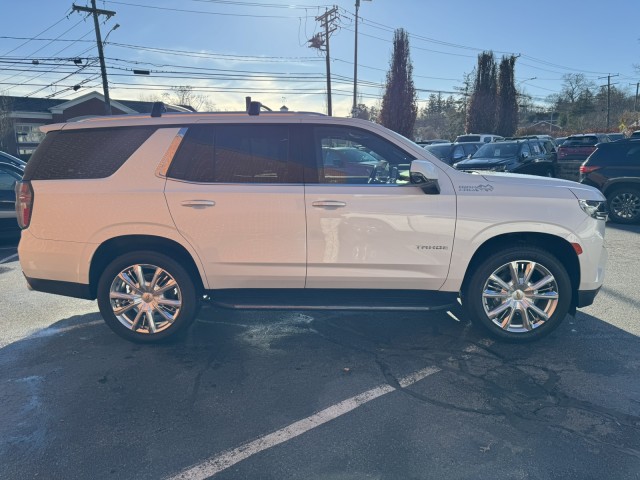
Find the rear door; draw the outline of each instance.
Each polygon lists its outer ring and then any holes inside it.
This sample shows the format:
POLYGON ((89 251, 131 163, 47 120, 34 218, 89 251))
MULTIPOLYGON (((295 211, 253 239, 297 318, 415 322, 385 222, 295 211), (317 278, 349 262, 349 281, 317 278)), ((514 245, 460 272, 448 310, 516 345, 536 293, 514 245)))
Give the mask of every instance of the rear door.
POLYGON ((298 152, 292 141, 294 126, 286 124, 203 124, 190 126, 167 172, 165 195, 177 229, 197 252, 205 268, 210 289, 237 288, 303 288, 306 274, 306 232, 303 177, 303 169, 298 152))
POLYGON ((410 183, 409 174, 410 163, 414 158, 389 138, 364 129, 341 125, 332 126, 310 125, 307 131, 307 144, 312 147, 305 153, 314 160, 313 175, 307 175, 306 195, 308 251, 307 288, 394 289, 438 290, 446 279, 451 258, 456 216, 456 199, 450 179, 442 171, 440 178, 441 194, 427 195, 417 186, 410 183), (322 152, 328 148, 348 148, 366 152, 379 162, 366 171, 354 176, 348 165, 340 166, 326 164, 322 152))

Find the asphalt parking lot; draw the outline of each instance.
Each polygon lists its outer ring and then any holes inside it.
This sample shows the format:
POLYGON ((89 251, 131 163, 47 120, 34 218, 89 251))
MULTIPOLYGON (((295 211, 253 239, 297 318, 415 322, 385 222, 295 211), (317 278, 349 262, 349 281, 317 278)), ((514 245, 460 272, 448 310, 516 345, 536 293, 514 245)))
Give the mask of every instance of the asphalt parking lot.
POLYGON ((278 479, 515 478, 640 479, 640 304, 637 294, 640 248, 640 226, 607 228, 610 263, 605 284, 595 304, 570 317, 549 337, 531 345, 519 346, 494 342, 464 320, 456 321, 444 313, 288 312, 238 312, 205 307, 185 340, 162 346, 139 346, 118 338, 102 322, 95 303, 26 291, 12 244, 0 245, 0 406, 0 478, 187 479, 278 479))

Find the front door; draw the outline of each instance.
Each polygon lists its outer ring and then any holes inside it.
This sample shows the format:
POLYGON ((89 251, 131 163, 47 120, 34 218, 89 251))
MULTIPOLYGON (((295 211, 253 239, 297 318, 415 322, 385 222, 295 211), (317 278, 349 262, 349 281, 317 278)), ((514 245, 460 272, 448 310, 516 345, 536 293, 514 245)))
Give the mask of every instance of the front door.
POLYGON ((315 160, 317 183, 306 183, 305 199, 307 216, 307 243, 308 247, 307 288, 404 289, 438 290, 448 275, 454 236, 456 213, 456 199, 450 179, 441 171, 441 190, 440 194, 425 194, 421 188, 409 182, 409 167, 414 157, 403 150, 389 138, 363 129, 341 126, 309 126, 308 137, 313 145, 313 152, 307 151, 315 160))

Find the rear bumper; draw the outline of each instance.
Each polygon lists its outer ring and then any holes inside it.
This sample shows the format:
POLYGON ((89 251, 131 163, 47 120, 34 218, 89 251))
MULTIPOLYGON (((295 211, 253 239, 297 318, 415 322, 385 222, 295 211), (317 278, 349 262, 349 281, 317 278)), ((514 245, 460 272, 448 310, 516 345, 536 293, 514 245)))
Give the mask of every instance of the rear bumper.
POLYGON ((71 297, 92 300, 96 298, 92 293, 89 285, 77 283, 53 280, 30 278, 24 275, 28 285, 28 289, 42 292, 71 297))

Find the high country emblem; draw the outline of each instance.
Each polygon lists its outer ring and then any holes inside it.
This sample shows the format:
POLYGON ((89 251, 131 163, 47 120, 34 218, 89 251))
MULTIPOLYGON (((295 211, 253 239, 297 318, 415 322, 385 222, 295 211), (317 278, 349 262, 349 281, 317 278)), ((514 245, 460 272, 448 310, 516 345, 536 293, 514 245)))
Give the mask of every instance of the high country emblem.
POLYGON ((460 185, 458 186, 458 190, 462 192, 490 192, 494 190, 494 187, 488 184, 486 185, 460 185))

